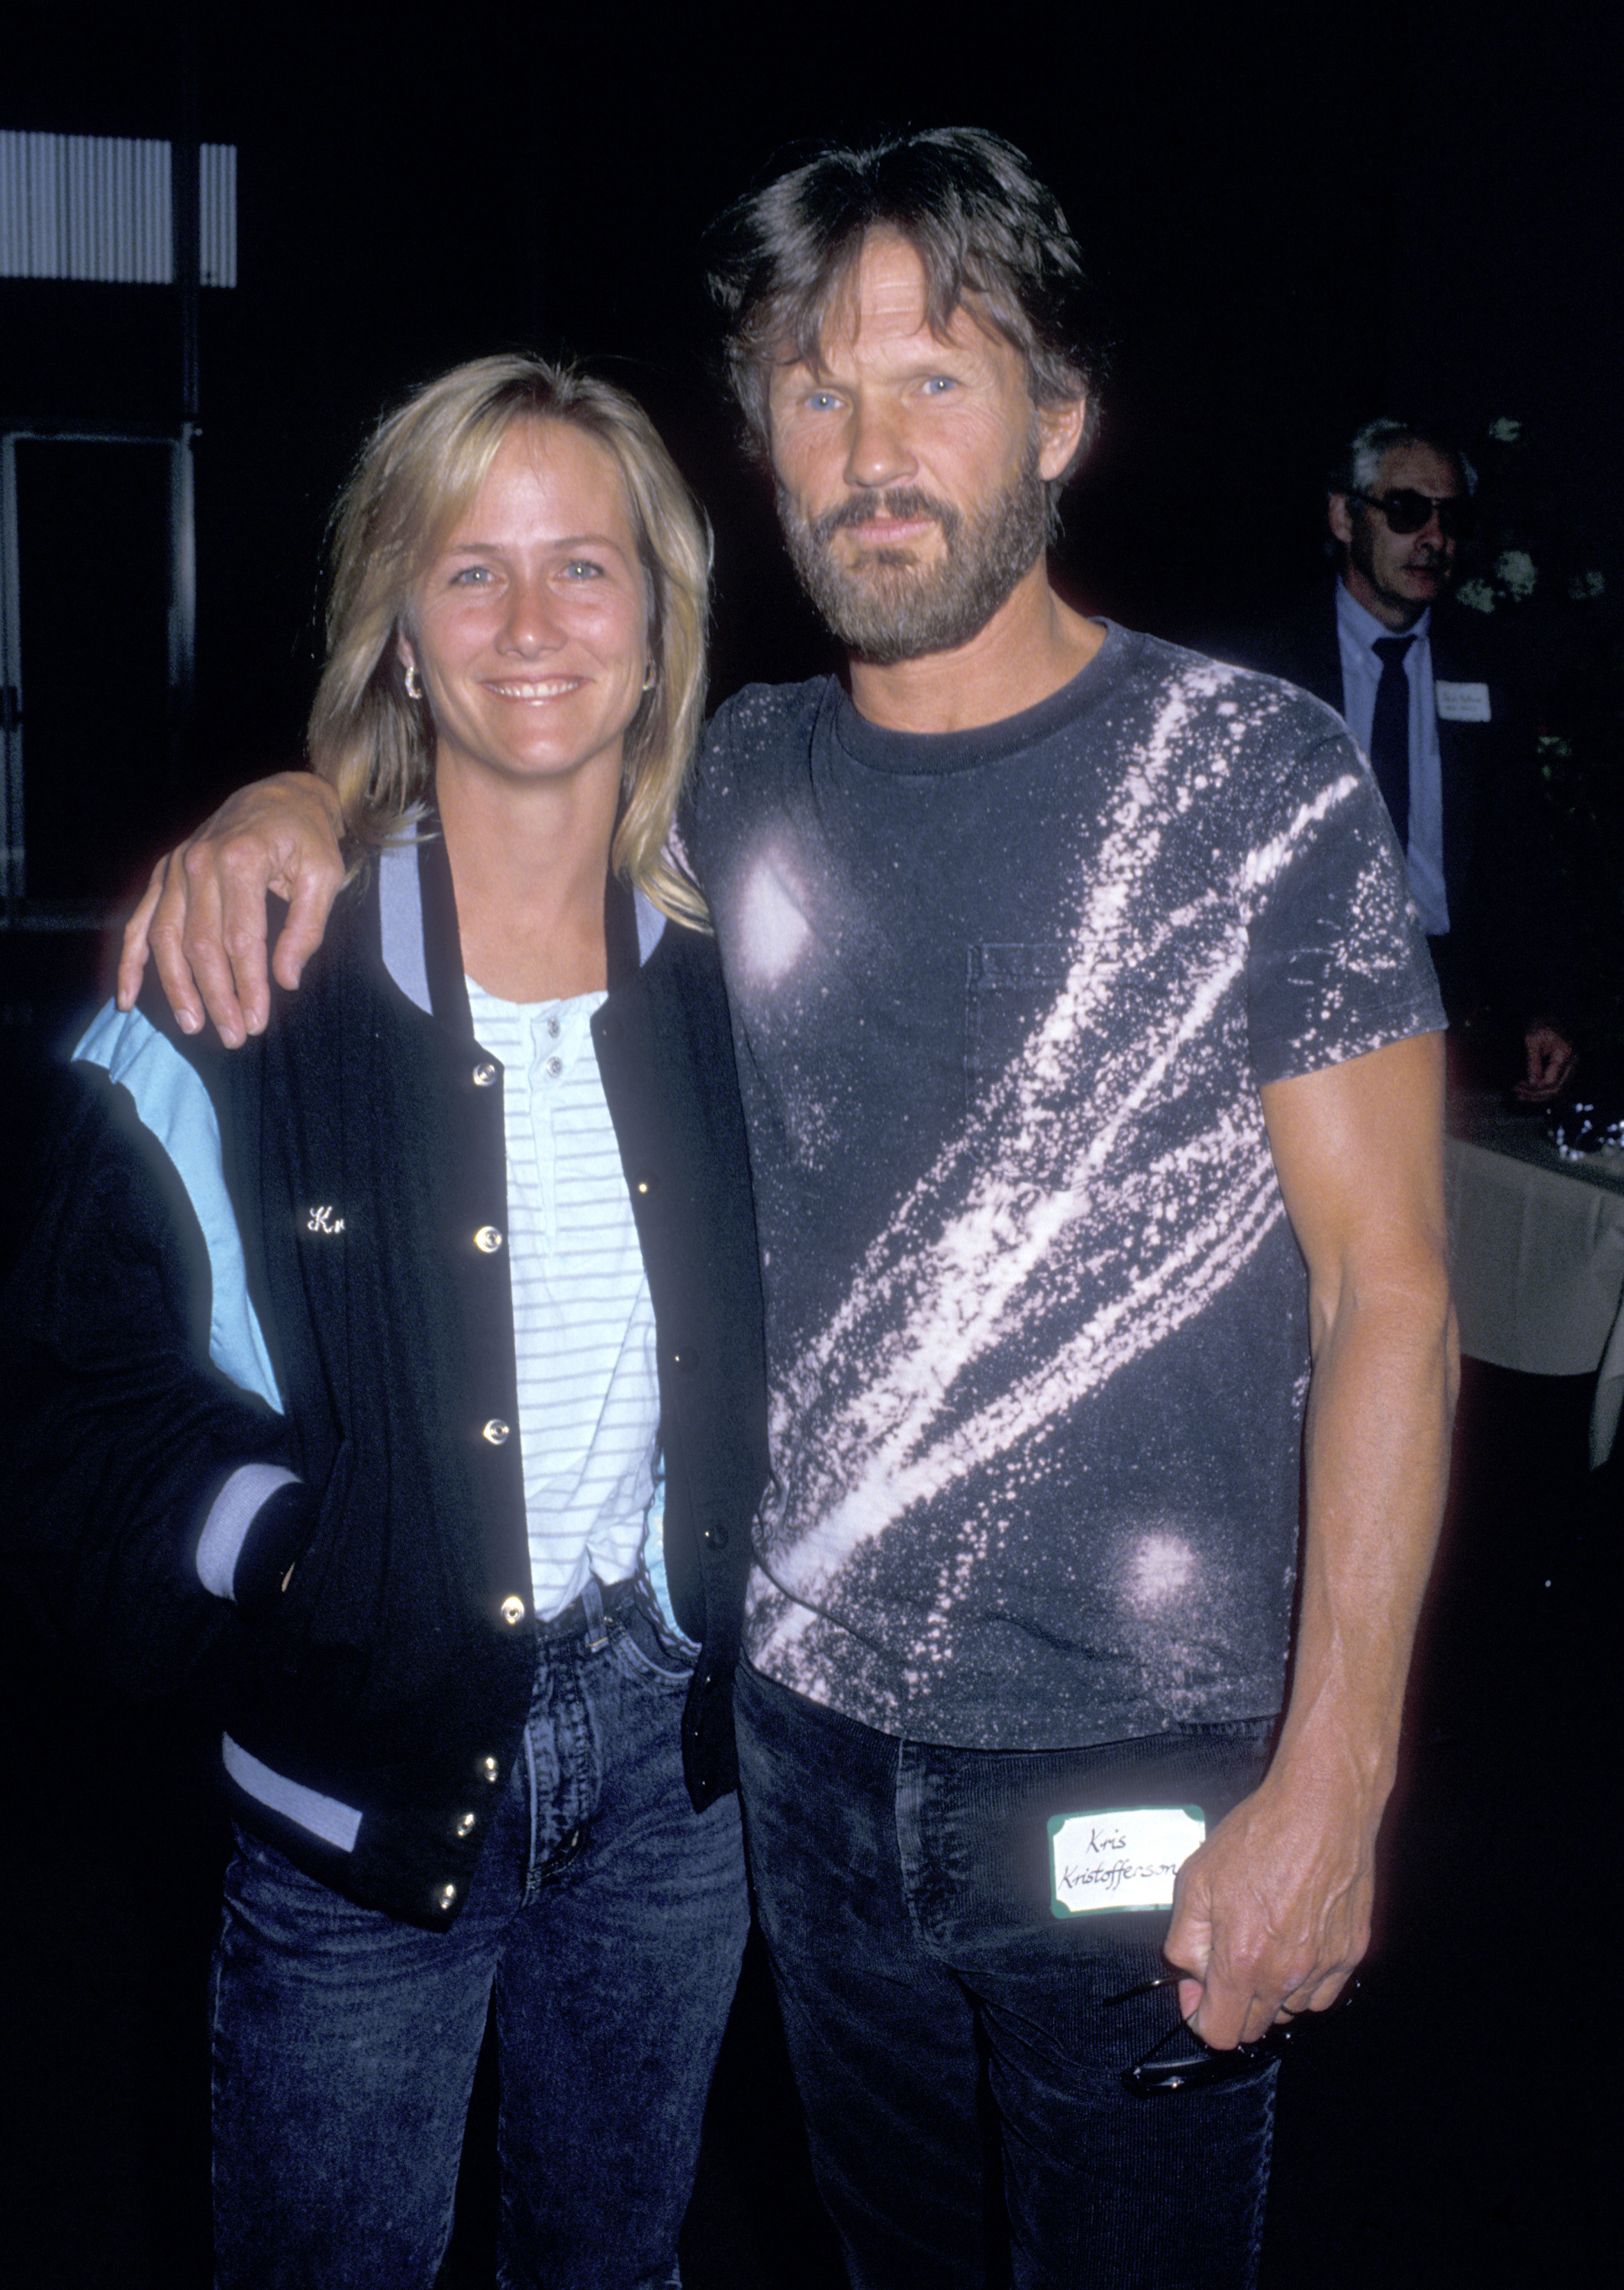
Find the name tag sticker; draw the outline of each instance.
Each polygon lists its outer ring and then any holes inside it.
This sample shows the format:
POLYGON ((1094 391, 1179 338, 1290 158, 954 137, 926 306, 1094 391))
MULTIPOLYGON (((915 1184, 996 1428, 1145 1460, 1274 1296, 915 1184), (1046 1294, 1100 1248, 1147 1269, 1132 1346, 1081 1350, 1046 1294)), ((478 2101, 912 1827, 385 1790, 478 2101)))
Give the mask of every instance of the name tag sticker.
POLYGON ((1486 683, 1434 680, 1436 715, 1439 720, 1448 722, 1488 723, 1491 719, 1490 691, 1486 683))
POLYGON ((1205 1822, 1202 1808, 1189 1806, 1120 1810, 1052 1817, 1048 1822, 1052 1870, 1052 1911, 1057 1918, 1108 1910, 1171 1909, 1176 1876, 1180 1865, 1205 1839, 1205 1822))

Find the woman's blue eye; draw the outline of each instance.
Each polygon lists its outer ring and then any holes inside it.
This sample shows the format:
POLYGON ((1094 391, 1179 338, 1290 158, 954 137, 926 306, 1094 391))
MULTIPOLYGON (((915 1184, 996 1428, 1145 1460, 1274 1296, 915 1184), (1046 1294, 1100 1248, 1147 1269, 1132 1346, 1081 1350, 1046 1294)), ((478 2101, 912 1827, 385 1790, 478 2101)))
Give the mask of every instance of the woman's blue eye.
POLYGON ((595 579, 602 576, 603 567, 589 560, 572 560, 564 568, 567 574, 572 579, 580 578, 595 579))

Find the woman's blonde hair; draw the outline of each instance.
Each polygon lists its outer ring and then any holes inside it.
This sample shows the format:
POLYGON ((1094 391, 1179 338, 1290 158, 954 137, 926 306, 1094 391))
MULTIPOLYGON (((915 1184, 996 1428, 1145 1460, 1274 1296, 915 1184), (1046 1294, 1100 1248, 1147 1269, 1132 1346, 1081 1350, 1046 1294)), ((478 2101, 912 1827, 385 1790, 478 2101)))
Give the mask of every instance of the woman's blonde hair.
POLYGON ((624 736, 621 808, 610 856, 613 869, 673 917, 704 923, 702 896, 666 853, 674 814, 703 720, 711 533, 705 515, 639 404, 613 385, 521 353, 467 363, 433 381, 380 424, 366 445, 333 514, 327 658, 307 731, 311 765, 338 790, 348 834, 364 856, 388 839, 431 792, 436 730, 426 701, 408 696, 399 650, 412 588, 476 494, 505 435, 522 420, 567 422, 598 440, 614 458, 620 473, 649 592, 649 645, 655 676, 624 736))

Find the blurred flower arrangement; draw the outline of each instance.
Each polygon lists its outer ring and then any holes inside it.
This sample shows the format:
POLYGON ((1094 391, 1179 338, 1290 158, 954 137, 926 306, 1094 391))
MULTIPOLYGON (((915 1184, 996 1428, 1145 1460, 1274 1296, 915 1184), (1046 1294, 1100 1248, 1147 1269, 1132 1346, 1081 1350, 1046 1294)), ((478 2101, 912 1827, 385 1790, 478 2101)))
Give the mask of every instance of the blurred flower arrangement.
POLYGON ((1495 634, 1515 655, 1517 684, 1532 711, 1549 863, 1564 885, 1580 972, 1580 1005, 1569 1014, 1581 1041, 1587 1080, 1624 1093, 1624 630, 1605 580, 1572 526, 1552 460, 1524 422, 1508 415, 1492 422, 1477 450, 1483 521, 1454 597, 1463 609, 1497 621, 1495 634))

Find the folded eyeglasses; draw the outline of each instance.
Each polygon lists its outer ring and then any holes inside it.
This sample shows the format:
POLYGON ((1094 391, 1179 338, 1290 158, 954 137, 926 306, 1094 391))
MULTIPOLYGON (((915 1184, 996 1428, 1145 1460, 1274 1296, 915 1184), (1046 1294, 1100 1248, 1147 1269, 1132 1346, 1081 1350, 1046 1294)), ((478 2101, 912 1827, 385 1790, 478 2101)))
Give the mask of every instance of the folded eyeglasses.
MULTIPOLYGON (((1324 2020, 1325 2013, 1300 2014, 1271 2027, 1262 2038, 1222 2051, 1207 2046, 1183 2018, 1121 2072, 1123 2087, 1132 2096, 1170 2095, 1183 2091, 1214 2087, 1252 2073, 1278 2058, 1305 2022, 1324 2020)), ((1185 1974, 1174 1972, 1154 1978, 1104 1999, 1107 2006, 1118 2006, 1176 1984, 1185 1974)), ((1335 2014, 1351 2001, 1360 1984, 1356 1977, 1350 1979, 1330 2009, 1335 2014)))

